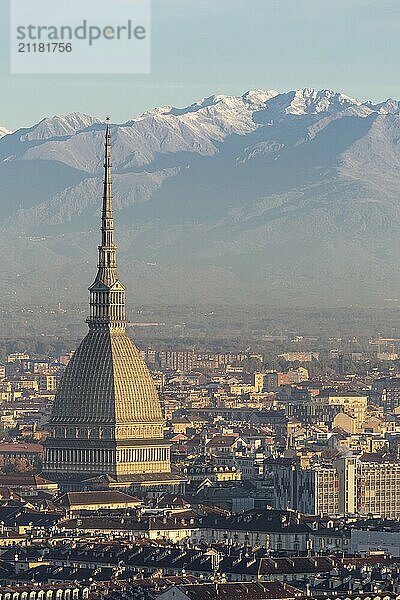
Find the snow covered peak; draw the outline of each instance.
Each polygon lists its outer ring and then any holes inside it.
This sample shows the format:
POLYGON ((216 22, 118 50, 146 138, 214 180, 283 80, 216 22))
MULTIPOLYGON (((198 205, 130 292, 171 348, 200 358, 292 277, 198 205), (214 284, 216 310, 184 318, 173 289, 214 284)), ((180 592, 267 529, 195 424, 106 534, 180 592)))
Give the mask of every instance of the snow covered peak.
POLYGON ((364 106, 361 102, 343 94, 330 90, 318 90, 311 88, 305 88, 284 93, 280 93, 275 90, 252 89, 239 96, 219 94, 215 94, 201 99, 188 106, 180 108, 172 106, 166 106, 147 111, 139 117, 130 121, 125 125, 131 125, 139 120, 154 119, 167 119, 171 117, 176 117, 180 119, 196 115, 201 119, 206 116, 231 120, 234 114, 240 114, 242 119, 246 113, 248 118, 254 113, 268 109, 276 113, 298 115, 339 112, 352 107, 357 108, 364 106))
POLYGON ((170 109, 170 114, 177 116, 188 113, 194 113, 202 110, 203 109, 208 109, 218 107, 218 110, 224 110, 224 108, 230 109, 235 107, 241 102, 241 98, 237 96, 234 96, 219 94, 213 95, 203 98, 195 102, 191 105, 185 108, 180 109, 174 108, 170 109))
POLYGON ((100 123, 100 120, 92 116, 77 112, 74 112, 64 116, 59 116, 47 117, 45 118, 21 136, 21 141, 27 141, 45 139, 56 137, 62 137, 72 135, 87 128, 96 123, 100 123))
POLYGON ((325 112, 337 112, 347 108, 361 105, 361 102, 346 95, 330 90, 317 90, 313 88, 305 88, 288 93, 293 96, 285 111, 288 114, 298 115, 309 114, 313 114, 325 112))
POLYGON ((380 103, 375 103, 369 102, 365 104, 374 111, 378 112, 381 114, 398 114, 400 111, 400 102, 391 98, 390 98, 385 101, 380 103))
POLYGON ((11 131, 4 127, 0 126, 0 138, 11 133, 11 131))
POLYGON ((266 90, 256 89, 245 92, 242 96, 212 95, 202 99, 185 108, 166 107, 152 111, 151 115, 170 115, 180 117, 190 113, 209 112, 222 115, 233 111, 254 112, 271 109, 275 112, 296 115, 339 112, 352 107, 356 108, 364 106, 361 102, 346 95, 330 90, 319 90, 312 88, 305 88, 279 94, 276 90, 266 90))
POLYGON ((142 114, 139 119, 151 117, 173 116, 178 117, 201 111, 207 112, 207 110, 222 112, 226 110, 256 110, 262 108, 267 101, 278 95, 278 92, 274 90, 249 90, 241 96, 237 96, 220 94, 215 94, 201 99, 188 106, 180 108, 168 105, 163 107, 153 109, 142 114))
POLYGON ((255 89, 253 90, 249 90, 242 95, 242 100, 246 103, 253 106, 259 106, 266 103, 269 100, 279 95, 279 93, 275 90, 267 90, 255 89))

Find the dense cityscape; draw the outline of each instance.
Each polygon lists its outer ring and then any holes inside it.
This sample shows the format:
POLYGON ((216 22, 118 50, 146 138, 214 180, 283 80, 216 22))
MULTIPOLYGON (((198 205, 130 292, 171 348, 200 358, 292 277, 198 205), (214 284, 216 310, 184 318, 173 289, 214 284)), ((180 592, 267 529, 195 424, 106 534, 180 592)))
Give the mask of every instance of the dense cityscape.
POLYGON ((69 348, 57 356, 31 356, 29 351, 8 353, 1 369, 1 507, 2 585, 13 590, 71 589, 72 583, 81 595, 87 590, 120 597, 168 597, 176 586, 190 597, 196 586, 250 582, 257 596, 262 585, 271 597, 364 593, 393 593, 398 589, 400 496, 400 384, 398 351, 400 339, 369 339, 369 352, 341 352, 345 340, 332 340, 327 369, 323 372, 319 339, 281 337, 276 342, 275 369, 261 355, 250 350, 221 353, 191 350, 142 348, 140 353, 150 369, 160 397, 171 456, 171 474, 168 481, 103 482, 85 483, 80 491, 70 491, 43 475, 44 448, 49 435, 48 423, 58 384, 73 353, 69 348))
POLYGON ((400 0, 167 0, 8 0, 0 3, 0 259, 0 600, 400 600, 400 86, 398 74, 400 0))

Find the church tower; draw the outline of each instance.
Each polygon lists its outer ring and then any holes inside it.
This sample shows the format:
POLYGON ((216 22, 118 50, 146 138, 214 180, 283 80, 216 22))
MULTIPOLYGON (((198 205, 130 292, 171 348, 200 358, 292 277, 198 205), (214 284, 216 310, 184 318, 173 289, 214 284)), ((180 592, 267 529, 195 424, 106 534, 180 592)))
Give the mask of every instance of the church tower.
POLYGON ((57 391, 49 424, 50 435, 46 442, 43 473, 49 478, 61 482, 79 482, 105 475, 114 482, 165 481, 171 479, 169 443, 163 439, 164 425, 160 403, 155 385, 148 369, 138 350, 126 333, 125 288, 119 279, 117 271, 117 249, 115 245, 111 171, 111 140, 110 127, 107 123, 105 140, 104 184, 101 231, 101 244, 98 248, 98 272, 90 289, 90 314, 87 320, 89 330, 67 366, 57 391))

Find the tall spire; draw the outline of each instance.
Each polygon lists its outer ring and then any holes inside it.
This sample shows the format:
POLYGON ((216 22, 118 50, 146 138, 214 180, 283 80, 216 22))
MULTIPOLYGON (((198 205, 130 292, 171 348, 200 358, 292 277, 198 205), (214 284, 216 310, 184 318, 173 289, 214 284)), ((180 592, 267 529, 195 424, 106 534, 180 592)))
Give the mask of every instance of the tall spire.
POLYGON ((107 121, 105 138, 104 182, 102 210, 101 237, 101 244, 98 248, 98 271, 94 282, 90 287, 90 316, 87 320, 90 330, 97 330, 107 328, 125 328, 125 288, 118 278, 117 267, 117 250, 114 240, 114 222, 112 196, 111 151, 111 137, 110 126, 107 121))
POLYGON ((107 123, 105 139, 104 181, 101 238, 101 244, 98 248, 99 254, 97 279, 102 281, 108 285, 112 284, 118 278, 117 274, 116 255, 116 247, 114 243, 114 222, 112 200, 111 154, 111 137, 109 124, 107 123))

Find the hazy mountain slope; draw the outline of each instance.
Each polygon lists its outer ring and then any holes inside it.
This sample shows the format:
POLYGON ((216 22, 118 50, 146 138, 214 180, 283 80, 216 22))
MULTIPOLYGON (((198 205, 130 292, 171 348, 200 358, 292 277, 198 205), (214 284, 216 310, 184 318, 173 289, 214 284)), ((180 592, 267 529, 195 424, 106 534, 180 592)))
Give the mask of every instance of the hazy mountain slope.
MULTIPOLYGON (((123 124, 112 126, 114 191, 121 271, 135 302, 253 301, 305 304, 370 303, 400 296, 399 258, 400 200, 400 103, 393 100, 375 104, 361 102, 332 91, 306 89, 280 94, 274 91, 253 90, 240 97, 211 96, 182 109, 171 107, 157 108, 123 124)), ((75 113, 62 117, 53 117, 0 139, 0 221, 3 250, 13 247, 3 273, 9 280, 9 296, 22 300, 43 298, 44 290, 57 300, 64 296, 82 300, 95 270, 102 182, 103 125, 93 117, 75 113)))

